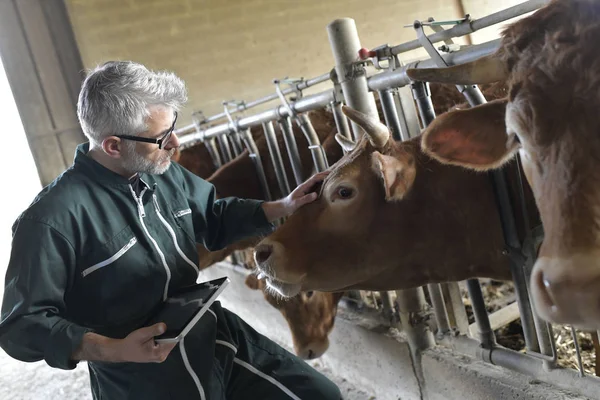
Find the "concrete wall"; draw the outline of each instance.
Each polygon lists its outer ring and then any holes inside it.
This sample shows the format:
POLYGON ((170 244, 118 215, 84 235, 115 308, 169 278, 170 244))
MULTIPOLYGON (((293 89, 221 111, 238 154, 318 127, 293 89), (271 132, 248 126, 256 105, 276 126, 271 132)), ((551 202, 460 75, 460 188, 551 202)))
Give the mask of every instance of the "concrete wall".
MULTIPOLYGON (((190 115, 193 110, 202 110, 208 115, 222 111, 221 100, 251 100, 274 92, 272 79, 288 76, 310 78, 327 72, 334 66, 325 26, 337 18, 348 17, 355 18, 363 46, 373 47, 386 43, 392 45, 416 38, 414 30, 402 26, 432 16, 439 20, 458 19, 461 2, 465 11, 476 18, 521 1, 515 0, 498 0, 482 2, 478 0, 380 0, 376 1, 354 0, 278 0, 66 0, 84 65, 88 68, 109 59, 133 59, 154 68, 174 70, 188 83, 190 98, 189 107, 182 112, 180 127, 190 122, 190 115)), ((425 54, 422 50, 407 55, 411 59, 425 54)))

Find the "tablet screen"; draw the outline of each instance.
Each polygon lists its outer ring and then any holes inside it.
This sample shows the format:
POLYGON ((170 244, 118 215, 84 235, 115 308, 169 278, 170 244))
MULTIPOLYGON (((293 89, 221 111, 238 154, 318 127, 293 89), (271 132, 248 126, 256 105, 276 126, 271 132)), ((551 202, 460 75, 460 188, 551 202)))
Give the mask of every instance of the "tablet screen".
POLYGON ((193 319, 196 314, 214 295, 225 281, 228 277, 224 277, 210 281, 197 284, 181 289, 167 298, 167 300, 160 305, 157 312, 151 317, 146 326, 160 322, 164 322, 167 326, 167 331, 154 339, 160 339, 176 337, 187 325, 193 319))

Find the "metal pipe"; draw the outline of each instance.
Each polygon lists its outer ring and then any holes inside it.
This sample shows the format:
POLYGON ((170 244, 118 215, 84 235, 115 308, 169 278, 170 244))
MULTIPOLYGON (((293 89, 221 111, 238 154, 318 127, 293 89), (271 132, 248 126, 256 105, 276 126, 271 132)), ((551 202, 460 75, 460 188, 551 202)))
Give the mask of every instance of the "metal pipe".
POLYGON ((442 283, 442 290, 449 314, 451 310, 453 316, 455 325, 460 334, 467 335, 469 331, 469 323, 458 282, 442 283))
POLYGON ((485 308, 484 299, 478 279, 469 279, 467 282, 467 287, 471 301, 474 316, 478 327, 479 335, 479 340, 484 349, 491 349, 496 343, 494 332, 491 328, 489 318, 485 308))
MULTIPOLYGON (((383 72, 368 78, 368 85, 370 90, 375 91, 384 89, 404 86, 410 84, 411 80, 406 74, 406 70, 410 68, 428 68, 437 67, 436 60, 428 59, 421 61, 417 61, 403 66, 395 70, 383 72)), ((456 52, 441 55, 444 60, 450 65, 466 63, 491 54, 497 50, 500 44, 500 39, 497 39, 477 45, 471 46, 463 50, 456 52)))
POLYGON ((311 152, 314 164, 317 172, 321 172, 326 170, 329 166, 323 149, 320 142, 319 138, 310 121, 309 117, 305 114, 301 114, 297 116, 296 121, 299 126, 303 132, 309 144, 309 148, 311 152))
POLYGON ((234 155, 234 158, 238 156, 243 152, 244 148, 240 137, 239 132, 235 132, 228 136, 229 137, 232 147, 234 155))
POLYGON ((403 330, 407 335, 412 352, 424 350, 435 345, 434 337, 427 323, 426 323, 430 316, 427 304, 422 287, 395 291, 397 295, 396 300, 398 304, 399 312, 403 330))
POLYGON ((290 193, 290 189, 286 174, 277 140, 272 122, 270 121, 263 124, 263 128, 269 151, 278 183, 282 196, 285 196, 290 193))
MULTIPOLYGON (((240 130, 262 125, 265 122, 274 121, 284 117, 291 116, 284 106, 281 105, 277 107, 251 116, 237 119, 237 126, 240 130)), ((325 107, 334 99, 333 89, 319 93, 304 97, 293 103, 291 106, 294 112, 301 113, 325 107)), ((226 123, 210 127, 203 131, 186 135, 180 138, 180 143, 185 144, 199 140, 212 138, 235 130, 231 123, 226 123)))
POLYGON ((438 341, 443 345, 456 351, 498 366, 512 370, 540 381, 545 382, 563 389, 571 393, 575 391, 579 394, 591 398, 597 398, 600 391, 600 378, 590 375, 584 377, 580 377, 577 371, 572 369, 558 368, 550 370, 546 370, 538 358, 498 346, 491 349, 482 349, 478 342, 474 339, 463 336, 455 337, 448 335, 438 341))
POLYGON ((338 101, 331 102, 331 107, 337 129, 340 134, 348 139, 352 139, 349 126, 347 117, 343 114, 342 109, 342 103, 338 101))
MULTIPOLYGON (((537 337, 531 303, 529 296, 527 278, 524 272, 523 265, 526 261, 524 257, 520 264, 516 259, 512 259, 510 263, 510 268, 515 286, 521 320, 527 349, 534 352, 540 351, 540 345, 539 341, 542 337, 537 337)), ((521 247, 516 229, 515 217, 509 197, 507 183, 502 171, 492 171, 490 174, 500 215, 502 228, 505 241, 509 247, 510 251, 517 252, 521 252, 521 247)), ((549 346, 543 346, 543 354, 548 355, 549 346)))
POLYGON ((295 137, 293 133, 292 123, 289 117, 281 119, 278 123, 283 135, 284 140, 290 161, 296 184, 296 185, 300 185, 304 180, 302 172, 302 164, 297 145, 295 137))
POLYGON ((378 92, 382 108, 386 124, 390 130, 392 136, 394 140, 402 140, 402 131, 398 112, 396 106, 394 98, 394 89, 385 89, 378 92))
MULTIPOLYGON (((373 117, 378 117, 375 101, 372 93, 369 93, 367 83, 367 77, 364 69, 356 64, 358 53, 362 46, 361 45, 354 19, 350 18, 341 18, 333 21, 327 26, 327 30, 330 44, 335 62, 335 68, 344 96, 345 101, 348 106, 373 117)), ((353 122, 351 123, 355 138, 361 137, 363 133, 362 129, 353 122)))
MULTIPOLYGON (((433 43, 440 42, 451 38, 460 37, 499 23, 522 15, 535 10, 547 4, 551 0, 530 0, 515 6, 502 10, 479 19, 457 25, 452 28, 431 34, 427 37, 433 43)), ((391 52, 394 55, 420 48, 421 44, 418 40, 415 40, 392 47, 391 52)))
POLYGON ((438 328, 438 336, 442 336, 450 331, 450 326, 447 312, 440 284, 438 282, 433 284, 429 284, 427 285, 430 296, 432 303, 437 324, 438 328))
POLYGON ((213 138, 204 142, 207 149, 213 161, 213 164, 217 170, 219 168, 223 165, 223 162, 219 153, 219 150, 216 144, 216 140, 217 139, 213 138))
POLYGON ((390 297, 389 292, 385 291, 380 291, 379 293, 382 302, 383 314, 384 317, 388 322, 393 323, 394 317, 394 310, 390 297))
POLYGON ((270 191, 266 178, 261 158, 257 147, 249 129, 245 129, 245 130, 241 132, 243 141, 245 145, 249 152, 249 156, 253 162, 257 173, 260 185, 266 201, 271 201, 272 197, 270 191))
MULTIPOLYGON (((282 90, 283 94, 293 93, 295 90, 300 91, 326 81, 330 80, 330 72, 317 77, 306 80, 299 83, 292 87, 282 90)), ((248 103, 244 103, 235 107, 235 108, 229 111, 230 114, 247 110, 256 106, 261 105, 270 101, 278 99, 278 94, 271 94, 248 103)), ((194 131, 194 125, 192 124, 175 130, 174 133, 178 135, 184 135, 194 131)), ((226 117, 228 113, 224 112, 222 113, 216 114, 205 119, 202 123, 210 123, 226 117)))
POLYGON ((429 84, 426 82, 413 82, 411 86, 413 97, 417 105, 423 128, 427 127, 436 117, 430 95, 429 84))
MULTIPOLYGON (((380 90, 408 85, 412 82, 406 75, 406 68, 427 68, 436 66, 435 61, 431 60, 419 61, 403 66, 394 71, 388 71, 373 76, 368 79, 368 86, 370 90, 380 90)), ((474 46, 458 52, 442 55, 448 64, 457 64, 469 62, 486 55, 490 54, 496 50, 499 44, 500 39, 474 46)), ((193 127, 189 130, 175 132, 179 135, 186 134, 179 139, 183 147, 194 142, 215 137, 224 133, 233 131, 234 127, 229 123, 223 123, 195 133, 193 127)), ((293 103, 292 108, 297 114, 324 107, 335 99, 334 90, 333 89, 304 97, 293 103)), ((258 126, 265 122, 277 120, 282 117, 291 116, 284 106, 281 105, 275 108, 237 120, 237 126, 242 129, 258 126)))
POLYGON ((226 163, 230 162, 233 158, 231 150, 228 139, 225 135, 221 135, 217 137, 217 139, 221 153, 222 160, 226 163))

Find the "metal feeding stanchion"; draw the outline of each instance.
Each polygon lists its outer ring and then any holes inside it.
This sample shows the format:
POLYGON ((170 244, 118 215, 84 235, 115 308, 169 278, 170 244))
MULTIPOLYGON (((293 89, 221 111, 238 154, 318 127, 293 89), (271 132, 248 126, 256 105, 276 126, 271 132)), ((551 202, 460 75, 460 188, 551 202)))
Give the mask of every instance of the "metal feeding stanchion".
MULTIPOLYGON (((293 131, 292 121, 290 116, 282 116, 278 123, 283 135, 284 141, 288 154, 296 185, 300 185, 305 180, 302 171, 302 163, 293 131)), ((277 96, 285 107, 286 107, 284 91, 281 90, 280 85, 280 81, 276 80, 274 81, 277 96)), ((292 80, 285 79, 284 81, 290 84, 290 86, 297 88, 304 79, 292 80)), ((295 92, 298 97, 301 97, 301 92, 299 90, 295 92)))
POLYGON ((228 136, 231 142, 234 157, 238 156, 242 153, 244 148, 240 135, 240 130, 236 120, 235 122, 233 118, 232 119, 231 111, 229 108, 230 104, 234 106, 236 110, 244 107, 245 103, 244 101, 223 101, 224 110, 224 114, 226 115, 229 122, 232 126, 232 132, 228 136))
POLYGON ((279 147, 272 122, 263 123, 263 129, 272 163, 282 196, 286 196, 290 191, 290 189, 283 163, 279 147))
POLYGON ((219 151, 215 143, 216 139, 212 138, 207 140, 205 140, 201 126, 206 120, 203 113, 201 111, 197 111, 192 113, 192 120, 197 133, 200 137, 200 142, 205 144, 205 146, 210 156, 212 161, 215 168, 216 169, 220 168, 223 164, 219 151))
POLYGON ((325 171, 328 167, 327 159, 317 134, 312 125, 308 116, 304 114, 298 114, 294 107, 291 105, 285 97, 280 87, 280 80, 274 80, 277 93, 282 103, 283 108, 287 111, 288 115, 294 119, 307 139, 315 167, 317 172, 325 171))
MULTIPOLYGON (((528 288, 529 274, 526 275, 527 261, 518 238, 514 215, 508 194, 506 179, 502 171, 494 171, 490 173, 498 204, 505 241, 511 258, 511 271, 516 288, 518 304, 527 348, 530 353, 536 353, 541 350, 544 362, 549 369, 553 364, 548 358, 553 356, 553 347, 550 343, 553 339, 547 324, 534 314, 529 297, 528 288)), ((484 345, 494 345, 495 341, 489 322, 483 301, 483 296, 479 300, 481 290, 479 283, 470 279, 467 283, 469 293, 476 296, 477 302, 472 298, 474 312, 479 328, 479 332, 484 345), (477 319, 478 314, 482 324, 477 319)), ((447 67, 448 63, 442 58, 424 32, 423 26, 426 24, 416 20, 413 25, 417 35, 417 39, 433 60, 439 67, 447 67)), ((476 106, 487 102, 477 85, 456 85, 457 89, 463 94, 471 106, 476 106)), ((435 23, 431 17, 427 24, 434 26, 436 31, 440 33, 443 22, 435 23)), ((445 45, 453 45, 452 41, 448 39, 445 45)), ((449 23, 461 23, 461 21, 450 21, 449 23)))
MULTIPOLYGON (((335 62, 336 73, 341 85, 345 100, 349 106, 378 119, 378 114, 373 95, 368 91, 366 75, 363 63, 358 63, 357 58, 361 47, 354 19, 344 18, 333 21, 328 25, 327 30, 335 62)), ((421 351, 435 345, 434 339, 427 323, 428 317, 428 306, 425 300, 423 289, 419 288, 397 291, 397 302, 403 330, 407 335, 419 383, 423 384, 424 380, 421 362, 421 351)), ((352 123, 355 140, 363 135, 362 128, 352 123)))

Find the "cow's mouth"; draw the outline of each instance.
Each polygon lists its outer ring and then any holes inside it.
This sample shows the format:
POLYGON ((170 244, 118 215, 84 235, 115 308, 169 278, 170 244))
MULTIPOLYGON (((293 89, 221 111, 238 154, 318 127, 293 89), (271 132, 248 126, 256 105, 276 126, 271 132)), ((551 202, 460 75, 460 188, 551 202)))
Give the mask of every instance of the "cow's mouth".
POLYGON ((299 294, 301 289, 301 284, 297 283, 295 284, 283 282, 273 277, 267 275, 263 272, 259 272, 258 279, 262 279, 264 278, 267 284, 267 290, 278 294, 283 297, 293 297, 299 294))

